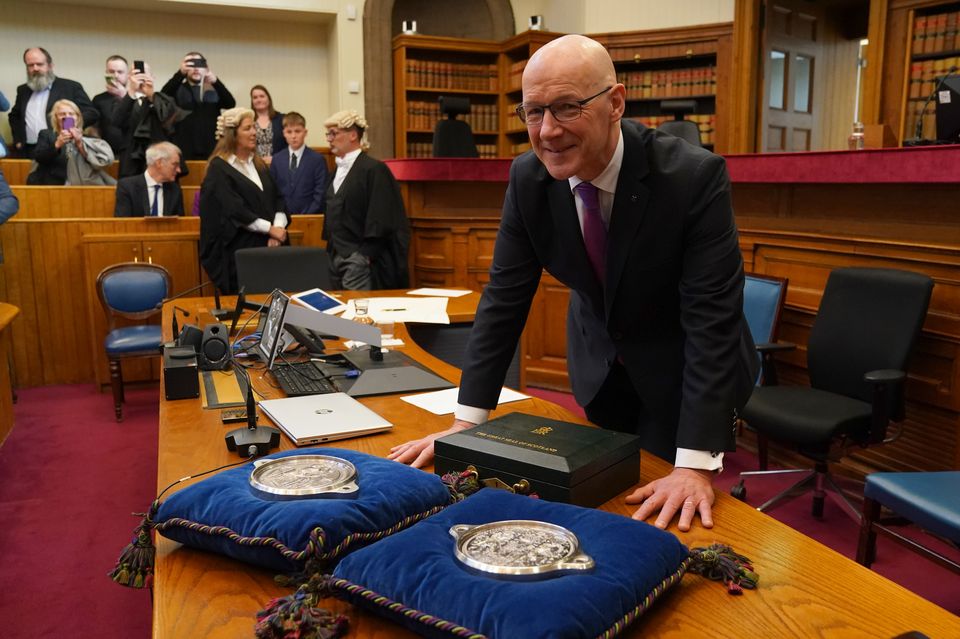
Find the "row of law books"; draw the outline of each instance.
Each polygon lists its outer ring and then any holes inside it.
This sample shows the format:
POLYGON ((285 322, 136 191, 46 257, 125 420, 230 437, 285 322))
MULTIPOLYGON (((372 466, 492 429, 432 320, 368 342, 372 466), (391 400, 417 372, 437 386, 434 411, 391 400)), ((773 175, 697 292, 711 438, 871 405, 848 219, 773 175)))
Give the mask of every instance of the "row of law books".
POLYGON ((527 63, 526 59, 512 63, 508 68, 507 86, 509 90, 519 89, 521 86, 522 74, 527 63))
MULTIPOLYGON (((407 126, 412 129, 433 130, 437 122, 441 119, 441 115, 438 102, 410 101, 407 105, 407 126)), ((498 107, 494 104, 471 104, 470 113, 457 116, 469 124, 473 131, 494 132, 498 130, 498 107)))
MULTIPOLYGON (((417 143, 407 143, 407 157, 412 158, 427 158, 432 157, 432 143, 425 143, 417 142, 417 143)), ((489 159, 498 157, 497 148, 496 144, 476 144, 480 158, 489 159)))
MULTIPOLYGON (((905 119, 904 140, 912 140, 916 136, 917 124, 921 117, 921 112, 923 108, 923 102, 918 101, 908 103, 905 115, 905 119)), ((937 139, 936 126, 936 111, 932 104, 922 116, 922 125, 920 139, 925 140, 933 140, 937 139)))
POLYGON ((949 12, 931 15, 919 15, 915 17, 913 29, 913 37, 911 45, 911 54, 915 55, 957 51, 960 50, 960 11, 949 12))
POLYGON ((481 64, 455 63, 407 59, 406 64, 406 75, 405 82, 408 89, 413 87, 487 91, 496 91, 498 87, 496 64, 481 64))
POLYGON ((616 75, 619 82, 625 85, 627 99, 648 99, 684 97, 716 94, 717 70, 715 66, 700 67, 668 70, 648 70, 621 72, 616 75))
POLYGON ((946 75, 953 66, 960 67, 960 56, 945 58, 911 63, 908 91, 908 98, 925 100, 934 90, 942 77, 946 75))
MULTIPOLYGON (((715 142, 715 126, 716 116, 713 114, 704 114, 702 115, 687 115, 685 119, 695 122, 698 126, 700 133, 701 144, 706 145, 713 145, 715 142)), ((641 116, 630 118, 641 123, 649 128, 657 128, 666 121, 675 119, 672 115, 667 116, 641 116)))

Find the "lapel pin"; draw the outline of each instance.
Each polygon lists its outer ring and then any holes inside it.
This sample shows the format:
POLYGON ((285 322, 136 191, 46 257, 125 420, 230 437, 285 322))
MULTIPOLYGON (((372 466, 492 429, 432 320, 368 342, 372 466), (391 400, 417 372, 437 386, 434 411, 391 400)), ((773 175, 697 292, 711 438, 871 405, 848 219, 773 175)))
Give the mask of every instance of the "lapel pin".
POLYGON ((630 198, 632 202, 636 202, 639 200, 639 196, 635 194, 634 194, 630 196, 630 198))

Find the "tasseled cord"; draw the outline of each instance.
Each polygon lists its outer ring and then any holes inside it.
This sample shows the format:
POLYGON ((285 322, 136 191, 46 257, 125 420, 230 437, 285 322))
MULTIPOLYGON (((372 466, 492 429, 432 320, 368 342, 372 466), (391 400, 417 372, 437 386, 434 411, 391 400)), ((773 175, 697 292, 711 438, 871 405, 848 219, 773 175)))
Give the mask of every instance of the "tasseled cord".
POLYGON ((752 563, 748 558, 733 551, 731 547, 724 544, 717 543, 705 548, 695 548, 690 551, 691 563, 687 570, 715 581, 722 581, 727 587, 729 594, 738 595, 742 594, 743 589, 755 589, 759 580, 759 576, 753 569, 752 563))
POLYGON ((479 482, 478 474, 475 470, 470 469, 460 472, 448 472, 441 477, 442 482, 445 484, 454 502, 459 502, 480 490, 482 486, 479 482))
POLYGON ((342 615, 337 615, 318 607, 319 601, 332 595, 329 585, 330 575, 316 573, 292 595, 273 599, 264 610, 258 612, 255 634, 258 639, 333 639, 344 636, 348 629, 348 619, 342 615))
POLYGON ((155 554, 156 550, 152 538, 153 518, 156 514, 159 507, 159 500, 155 500, 147 513, 134 513, 142 516, 141 523, 135 528, 131 542, 122 551, 113 570, 109 574, 112 580, 121 585, 134 588, 150 587, 152 583, 155 554))

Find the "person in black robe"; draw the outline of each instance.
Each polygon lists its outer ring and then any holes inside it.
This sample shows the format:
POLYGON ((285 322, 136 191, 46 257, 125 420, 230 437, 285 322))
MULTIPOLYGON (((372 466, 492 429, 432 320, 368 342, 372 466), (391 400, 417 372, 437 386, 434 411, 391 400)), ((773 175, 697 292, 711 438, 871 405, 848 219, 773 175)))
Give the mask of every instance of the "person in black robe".
POLYGON ((200 261, 208 275, 222 293, 234 293, 238 291, 237 275, 234 254, 239 249, 252 247, 277 246, 287 243, 287 218, 281 194, 275 185, 264 162, 256 154, 256 133, 254 125, 255 113, 250 109, 239 107, 222 112, 217 121, 217 144, 211 156, 201 189, 200 210, 200 261))
POLYGON ((323 234, 330 258, 332 279, 336 288, 356 290, 396 289, 409 287, 408 253, 410 240, 410 231, 399 187, 389 168, 364 152, 368 146, 364 138, 368 123, 355 111, 339 111, 324 122, 331 151, 335 155, 337 168, 328 190, 323 234))

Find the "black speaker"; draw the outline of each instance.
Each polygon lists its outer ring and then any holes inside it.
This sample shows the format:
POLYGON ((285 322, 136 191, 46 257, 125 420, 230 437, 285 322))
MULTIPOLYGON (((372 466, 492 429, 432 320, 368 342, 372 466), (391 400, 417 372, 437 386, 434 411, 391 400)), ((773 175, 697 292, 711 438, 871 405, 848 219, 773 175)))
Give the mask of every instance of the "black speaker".
POLYGON ((177 346, 192 348, 195 353, 199 353, 205 332, 196 325, 192 324, 187 324, 181 331, 177 341, 177 346))
POLYGON ((222 370, 226 368, 231 360, 227 327, 221 323, 205 325, 198 355, 200 370, 222 370))

